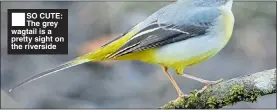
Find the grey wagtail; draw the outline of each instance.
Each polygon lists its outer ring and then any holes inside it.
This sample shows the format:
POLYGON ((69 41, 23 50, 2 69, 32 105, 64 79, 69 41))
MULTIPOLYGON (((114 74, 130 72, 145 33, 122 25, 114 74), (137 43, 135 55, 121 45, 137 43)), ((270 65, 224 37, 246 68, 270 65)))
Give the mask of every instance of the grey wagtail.
POLYGON ((225 47, 232 35, 234 23, 234 17, 232 11, 231 11, 233 0, 179 0, 162 8, 135 26, 124 34, 107 43, 97 50, 60 65, 56 67, 35 75, 20 83, 8 91, 11 91, 16 88, 30 82, 45 76, 67 68, 91 61, 98 62, 96 61, 113 60, 137 60, 153 64, 161 65, 164 71, 177 91, 179 98, 184 95, 173 78, 168 71, 168 68, 176 69, 175 70, 177 74, 203 83, 207 86, 218 83, 221 80, 215 81, 209 81, 182 73, 185 67, 194 65, 204 61, 212 57, 225 47))

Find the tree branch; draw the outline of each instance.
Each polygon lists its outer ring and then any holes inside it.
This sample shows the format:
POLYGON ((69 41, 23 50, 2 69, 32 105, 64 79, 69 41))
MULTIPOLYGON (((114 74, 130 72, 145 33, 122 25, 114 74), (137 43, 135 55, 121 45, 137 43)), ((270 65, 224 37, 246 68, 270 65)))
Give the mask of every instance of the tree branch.
POLYGON ((232 105, 240 101, 255 102, 259 96, 264 96, 264 95, 276 93, 276 69, 271 69, 273 70, 268 70, 261 72, 256 73, 243 76, 224 81, 215 85, 208 87, 206 90, 199 94, 196 94, 197 91, 193 91, 189 96, 178 99, 171 101, 160 108, 168 109, 177 108, 202 109, 215 108, 221 108, 228 105, 232 105))

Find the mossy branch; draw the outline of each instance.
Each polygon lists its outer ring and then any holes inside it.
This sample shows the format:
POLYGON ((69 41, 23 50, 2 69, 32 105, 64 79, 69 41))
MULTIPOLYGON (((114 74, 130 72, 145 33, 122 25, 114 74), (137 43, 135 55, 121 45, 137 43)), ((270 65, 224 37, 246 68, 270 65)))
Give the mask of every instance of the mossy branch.
POLYGON ((181 108, 184 109, 188 108, 191 109, 202 109, 217 108, 221 108, 228 105, 232 105, 240 101, 255 102, 259 96, 264 96, 264 95, 276 93, 276 69, 271 69, 273 70, 268 70, 261 72, 256 73, 247 75, 245 76, 239 77, 224 81, 215 85, 208 87, 205 91, 200 94, 196 94, 197 91, 193 91, 189 96, 178 99, 171 101, 160 108, 167 109, 181 108))

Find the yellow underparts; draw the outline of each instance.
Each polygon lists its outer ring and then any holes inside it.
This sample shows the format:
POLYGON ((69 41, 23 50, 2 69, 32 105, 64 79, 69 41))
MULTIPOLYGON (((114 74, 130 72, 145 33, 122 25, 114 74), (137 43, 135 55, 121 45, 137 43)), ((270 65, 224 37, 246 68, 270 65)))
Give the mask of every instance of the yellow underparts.
POLYGON ((168 60, 164 62, 160 62, 156 60, 155 56, 156 53, 154 52, 158 49, 150 49, 143 51, 134 53, 126 54, 128 55, 121 56, 115 59, 116 60, 138 60, 149 63, 154 64, 159 64, 159 65, 171 68, 174 68, 176 70, 177 74, 183 74, 184 67, 189 66, 200 63, 201 62, 208 59, 217 53, 217 49, 213 49, 201 55, 193 57, 189 59, 181 61, 173 62, 169 58, 168 60))
POLYGON ((138 60, 150 63, 154 63, 154 64, 156 63, 155 58, 155 53, 156 49, 148 49, 143 51, 127 54, 116 58, 114 59, 117 60, 138 60))
POLYGON ((175 62, 173 62, 169 59, 165 62, 161 63, 161 65, 175 69, 176 73, 179 75, 185 74, 183 72, 185 67, 194 65, 204 61, 210 58, 215 55, 218 51, 218 49, 211 49, 211 50, 200 55, 192 57, 188 59, 183 60, 175 62))

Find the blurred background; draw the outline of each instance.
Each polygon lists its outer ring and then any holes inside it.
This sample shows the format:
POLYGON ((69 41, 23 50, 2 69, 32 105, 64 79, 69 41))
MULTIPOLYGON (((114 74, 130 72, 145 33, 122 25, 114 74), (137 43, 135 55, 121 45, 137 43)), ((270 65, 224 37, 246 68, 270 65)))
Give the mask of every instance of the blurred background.
MULTIPOLYGON (((53 67, 98 48, 106 42, 123 33, 150 15, 157 10, 172 2, 159 2, 155 1, 149 2, 2 2, 1 9, 1 94, 1 104, 2 108, 156 108, 161 106, 171 100, 177 98, 177 94, 167 77, 158 65, 152 65, 136 61, 120 61, 89 63, 77 66, 57 73, 28 84, 15 90, 11 93, 7 92, 10 87, 37 73, 53 67), (30 9, 32 8, 45 8, 53 9, 64 8, 69 10, 69 55, 7 55, 7 9, 30 9)), ((217 55, 211 59, 198 65, 185 69, 185 73, 209 80, 217 80, 221 78, 228 79, 277 67, 276 66, 276 2, 235 2, 233 6, 233 10, 236 21, 233 36, 225 48, 217 55)), ((242 102, 225 108, 276 108, 276 94, 261 97, 256 103, 250 103, 242 102)), ((171 69, 171 72, 184 93, 188 93, 192 90, 203 88, 203 84, 177 75, 171 69)))

